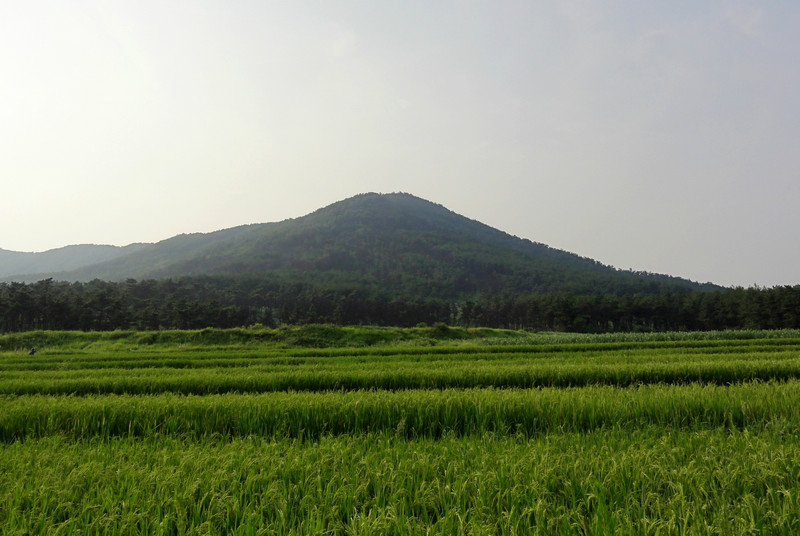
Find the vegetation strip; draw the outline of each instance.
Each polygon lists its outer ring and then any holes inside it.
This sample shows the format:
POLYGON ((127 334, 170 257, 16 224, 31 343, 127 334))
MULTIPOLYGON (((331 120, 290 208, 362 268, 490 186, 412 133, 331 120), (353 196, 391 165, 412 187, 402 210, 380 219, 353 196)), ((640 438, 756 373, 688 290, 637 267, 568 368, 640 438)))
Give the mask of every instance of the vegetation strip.
POLYGON ((130 394, 184 394, 263 393, 285 391, 306 391, 442 389, 486 387, 511 388, 572 387, 595 385, 625 386, 660 383, 677 385, 691 383, 727 384, 755 380, 788 380, 800 378, 800 341, 794 337, 774 338, 763 337, 750 339, 689 341, 657 341, 590 343, 492 346, 480 343, 413 347, 389 346, 346 349, 288 349, 265 345, 223 351, 215 346, 158 346, 146 349, 101 348, 71 352, 62 348, 42 347, 34 356, 22 351, 0 353, 0 394, 14 395, 37 394, 65 395, 130 394))
POLYGON ((751 362, 711 360, 658 363, 650 362, 624 364, 618 363, 535 363, 523 362, 450 364, 446 366, 429 365, 424 363, 414 366, 391 364, 384 367, 369 368, 271 367, 248 367, 232 369, 182 369, 144 368, 136 370, 104 370, 99 374, 87 376, 83 370, 60 371, 32 376, 30 372, 4 374, 0 382, 0 394, 19 395, 33 394, 70 395, 120 394, 140 394, 145 395, 167 393, 203 395, 229 393, 260 393, 284 391, 308 391, 440 389, 487 387, 508 388, 571 387, 598 385, 625 386, 656 383, 669 384, 707 383, 720 385, 753 380, 788 380, 800 378, 800 356, 794 355, 781 359, 763 359, 751 362))
POLYGON ((725 426, 733 429, 764 428, 780 422, 800 427, 800 380, 783 383, 751 383, 728 386, 700 385, 673 386, 651 385, 625 389, 603 386, 564 389, 518 390, 475 389, 432 391, 419 390, 392 392, 368 391, 321 393, 276 393, 256 395, 234 395, 181 396, 172 394, 148 396, 108 395, 87 397, 25 396, 0 398, 0 440, 7 442, 25 438, 61 434, 77 439, 97 437, 145 437, 163 435, 203 438, 211 435, 316 438, 328 435, 393 432, 403 437, 440 437, 447 434, 466 435, 487 433, 529 436, 564 431, 583 432, 600 429, 636 429, 648 426, 689 429, 725 426))

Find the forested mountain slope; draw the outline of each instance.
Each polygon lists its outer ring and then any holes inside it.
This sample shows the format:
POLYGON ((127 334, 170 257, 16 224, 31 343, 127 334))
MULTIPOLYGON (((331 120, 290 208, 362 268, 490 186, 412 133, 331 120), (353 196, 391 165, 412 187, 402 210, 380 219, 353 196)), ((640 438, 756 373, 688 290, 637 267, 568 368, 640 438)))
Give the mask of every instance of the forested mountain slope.
POLYGON ((361 194, 318 210, 306 216, 275 223, 247 225, 205 234, 180 235, 158 243, 140 246, 130 253, 75 269, 32 274, 10 278, 19 281, 34 281, 50 277, 67 281, 146 279, 202 275, 263 277, 272 280, 301 281, 305 284, 330 288, 379 288, 388 294, 454 299, 487 294, 524 294, 554 292, 625 294, 635 293, 656 294, 677 289, 698 290, 715 288, 675 277, 618 270, 589 259, 516 237, 454 213, 441 206, 407 194, 361 194))
POLYGON ((63 247, 42 252, 19 252, 0 249, 0 278, 6 278, 19 274, 58 272, 77 269, 125 256, 146 246, 142 244, 133 244, 123 247, 104 245, 83 244, 63 247))

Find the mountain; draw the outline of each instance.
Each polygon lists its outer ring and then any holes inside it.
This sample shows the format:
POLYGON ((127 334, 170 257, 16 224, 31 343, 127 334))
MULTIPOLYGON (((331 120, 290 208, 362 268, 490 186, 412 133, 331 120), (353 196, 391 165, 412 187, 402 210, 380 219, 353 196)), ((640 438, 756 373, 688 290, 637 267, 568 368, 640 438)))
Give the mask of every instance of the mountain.
MULTIPOLYGON (((56 270, 55 251, 42 253, 41 264, 11 264, 28 268, 5 280, 32 281, 48 278, 70 281, 148 279, 207 275, 278 279, 328 287, 369 287, 407 296, 461 298, 482 294, 526 294, 562 291, 611 294, 654 293, 678 289, 692 290, 718 288, 709 284, 701 285, 681 278, 619 270, 593 260, 510 235, 410 194, 368 194, 346 199, 299 218, 273 223, 246 225, 209 233, 181 235, 153 244, 140 244, 110 251, 107 246, 71 246, 85 252, 85 263, 79 265, 73 256, 56 270)), ((3 264, 2 274, 9 274, 9 268, 3 264)))
POLYGON ((0 249, 0 278, 6 278, 19 274, 25 274, 68 271, 103 262, 127 255, 146 246, 142 244, 134 244, 122 247, 107 245, 95 245, 85 244, 68 246, 37 253, 19 252, 0 249))

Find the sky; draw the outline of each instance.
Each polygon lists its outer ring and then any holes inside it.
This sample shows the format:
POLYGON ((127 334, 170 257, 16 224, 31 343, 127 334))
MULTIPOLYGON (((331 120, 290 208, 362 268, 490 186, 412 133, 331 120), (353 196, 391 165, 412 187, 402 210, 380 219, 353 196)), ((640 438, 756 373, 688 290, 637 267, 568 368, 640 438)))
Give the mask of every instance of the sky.
POLYGON ((163 240, 175 235, 294 218, 362 192, 408 192, 507 232, 621 268, 661 273, 729 286, 800 285, 800 2, 789 0, 560 1, 382 0, 69 1, 5 0, 0 21, 0 249, 35 252, 80 243, 122 245, 163 240))

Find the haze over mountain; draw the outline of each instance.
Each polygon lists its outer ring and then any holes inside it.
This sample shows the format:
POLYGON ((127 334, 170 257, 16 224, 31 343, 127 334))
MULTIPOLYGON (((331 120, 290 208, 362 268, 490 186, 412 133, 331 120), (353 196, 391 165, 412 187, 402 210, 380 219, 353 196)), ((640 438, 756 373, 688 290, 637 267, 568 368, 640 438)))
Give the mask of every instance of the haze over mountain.
POLYGON ((22 253, 0 250, 0 277, 7 281, 31 282, 48 278, 67 281, 150 279, 203 275, 238 276, 291 279, 322 286, 376 286, 409 296, 463 297, 483 293, 536 293, 566 291, 580 293, 655 293, 682 288, 688 290, 712 289, 714 284, 701 285, 681 278, 619 270, 595 261, 508 234, 452 212, 439 205, 408 194, 361 194, 318 210, 306 216, 274 223, 245 225, 209 233, 181 235, 153 244, 134 244, 123 248, 87 245, 71 246, 41 253, 22 253))
POLYGON ((12 251, 0 249, 0 277, 6 278, 18 274, 29 274, 67 271, 102 262, 126 255, 147 246, 146 244, 133 244, 123 247, 104 245, 85 244, 67 246, 38 253, 12 251))

